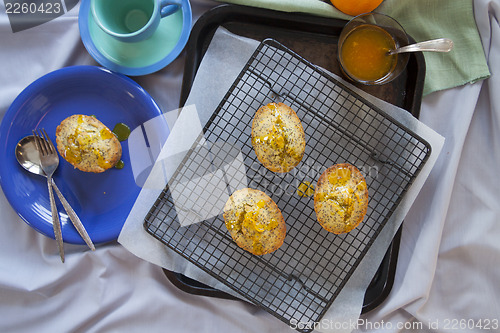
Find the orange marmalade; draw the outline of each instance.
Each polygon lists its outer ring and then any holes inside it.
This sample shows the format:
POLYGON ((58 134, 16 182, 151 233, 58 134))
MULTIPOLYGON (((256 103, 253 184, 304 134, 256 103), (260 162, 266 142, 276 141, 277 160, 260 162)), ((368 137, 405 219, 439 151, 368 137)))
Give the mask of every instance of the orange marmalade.
POLYGON ((353 77, 362 81, 375 81, 384 77, 394 69, 397 61, 397 55, 388 55, 389 49, 395 49, 396 45, 391 35, 382 28, 372 25, 363 24, 353 30, 346 38, 342 46, 341 53, 342 64, 346 72, 353 77))

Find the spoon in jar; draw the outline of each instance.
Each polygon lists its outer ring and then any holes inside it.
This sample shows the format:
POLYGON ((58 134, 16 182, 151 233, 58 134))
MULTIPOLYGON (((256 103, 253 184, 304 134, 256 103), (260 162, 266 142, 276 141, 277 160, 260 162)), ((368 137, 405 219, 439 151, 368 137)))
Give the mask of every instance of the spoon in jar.
MULTIPOLYGON (((23 168, 31 173, 47 177, 41 168, 39 154, 35 142, 34 136, 30 135, 20 140, 16 146, 15 152, 16 158, 19 163, 23 168)), ((92 251, 94 251, 95 247, 79 218, 70 205, 64 197, 55 183, 52 179, 52 186, 66 211, 69 218, 82 238, 92 251)))
POLYGON ((409 45, 392 50, 388 50, 388 55, 391 55, 399 53, 412 52, 424 51, 439 52, 449 52, 453 47, 453 40, 446 38, 441 38, 439 39, 430 40, 409 45))

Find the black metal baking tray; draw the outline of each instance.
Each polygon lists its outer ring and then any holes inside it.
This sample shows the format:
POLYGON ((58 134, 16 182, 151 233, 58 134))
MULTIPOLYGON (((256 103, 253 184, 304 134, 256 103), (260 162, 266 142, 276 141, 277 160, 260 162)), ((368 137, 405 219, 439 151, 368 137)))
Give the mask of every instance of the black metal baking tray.
MULTIPOLYGON (((321 320, 367 253, 429 157, 431 150, 429 143, 345 84, 322 70, 274 39, 265 39, 259 45, 217 107, 190 149, 151 208, 144 221, 144 227, 148 233, 225 285, 286 323, 298 322, 312 324, 321 320), (298 196, 296 189, 306 181, 313 184, 326 167, 343 162, 348 162, 364 170, 370 198, 365 219, 357 228, 345 234, 335 235, 327 232, 318 224, 313 208, 313 196, 298 196), (287 235, 282 246, 272 253, 264 256, 255 256, 237 246, 229 234, 222 216, 223 207, 231 194, 238 189, 249 187, 264 191, 274 200, 286 221, 287 235), (277 174, 268 170, 258 161, 251 143, 251 123, 257 109, 272 101, 281 101, 294 109, 302 123, 307 144, 299 167, 285 174, 277 174)), ((296 328, 303 333, 310 329, 296 328)))
MULTIPOLYGON (((342 20, 330 19, 295 13, 285 13, 262 9, 231 5, 221 5, 205 13, 197 22, 192 31, 187 47, 187 55, 180 104, 184 106, 199 65, 216 29, 221 26, 236 34, 258 40, 270 37, 275 39, 299 53, 309 61, 332 72, 340 75, 340 70, 335 57, 337 40, 341 30, 347 21, 342 20)), ((411 56, 406 72, 395 81, 388 85, 377 87, 359 86, 364 90, 380 98, 405 109, 418 118, 420 107, 425 71, 425 63, 422 55, 414 52, 411 56)), ((399 244, 401 233, 400 229, 393 240, 379 268, 366 292, 362 312, 366 313, 379 305, 387 296, 392 288, 399 249, 399 244)), ((164 270, 166 275, 172 283, 185 292, 200 295, 233 299, 234 297, 177 273, 164 270)))

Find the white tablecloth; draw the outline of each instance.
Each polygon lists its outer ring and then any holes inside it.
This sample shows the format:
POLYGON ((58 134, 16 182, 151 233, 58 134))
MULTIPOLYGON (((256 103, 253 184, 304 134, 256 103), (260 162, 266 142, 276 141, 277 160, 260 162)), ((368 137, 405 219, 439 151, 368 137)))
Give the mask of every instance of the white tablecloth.
MULTIPOLYGON (((500 49, 500 27, 496 18, 500 15, 500 0, 474 0, 475 14, 492 76, 487 80, 428 95, 423 100, 420 119, 447 139, 437 164, 405 220, 394 285, 389 296, 381 306, 365 315, 356 323, 321 323, 329 327, 350 325, 357 331, 376 331, 467 332, 500 331, 500 223, 500 185, 496 170, 500 162, 500 49)), ((116 242, 98 246, 94 253, 82 246, 65 244, 66 263, 61 265, 55 241, 36 232, 21 220, 10 206, 2 192, 0 196, 0 332, 166 332, 293 332, 289 327, 264 311, 241 302, 186 294, 171 284, 160 268, 134 256, 116 242)), ((87 64, 96 65, 80 41, 77 18, 79 6, 53 21, 28 30, 13 33, 2 2, 0 8, 0 118, 4 115, 12 101, 30 83, 45 74, 64 66, 87 64)), ((174 110, 178 105, 183 68, 182 56, 160 72, 136 79, 155 99, 163 110, 174 110)), ((209 8, 218 4, 212 1, 192 0, 195 19, 209 8)))

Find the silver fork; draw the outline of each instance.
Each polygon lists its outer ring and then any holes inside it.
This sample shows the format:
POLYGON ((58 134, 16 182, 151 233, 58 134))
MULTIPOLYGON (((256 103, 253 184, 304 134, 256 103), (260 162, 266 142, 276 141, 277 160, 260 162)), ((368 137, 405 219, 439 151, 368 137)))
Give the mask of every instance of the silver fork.
POLYGON ((47 143, 48 136, 42 128, 45 135, 45 138, 41 131, 39 135, 34 129, 33 134, 37 148, 39 152, 40 160, 42 169, 47 176, 47 181, 53 226, 55 236, 61 260, 64 264, 64 252, 61 228, 59 217, 55 202, 54 195, 52 189, 52 177, 59 164, 59 159, 57 153, 51 149, 53 145, 47 143))
POLYGON ((55 235, 62 261, 64 262, 64 256, 59 217, 55 204, 51 186, 53 187, 67 213, 69 218, 82 238, 92 251, 96 250, 89 236, 79 218, 62 194, 52 178, 53 174, 57 168, 59 163, 59 158, 55 147, 43 128, 38 135, 34 130, 33 133, 37 148, 39 151, 42 170, 44 171, 47 177, 49 192, 49 197, 51 201, 51 206, 55 235))

